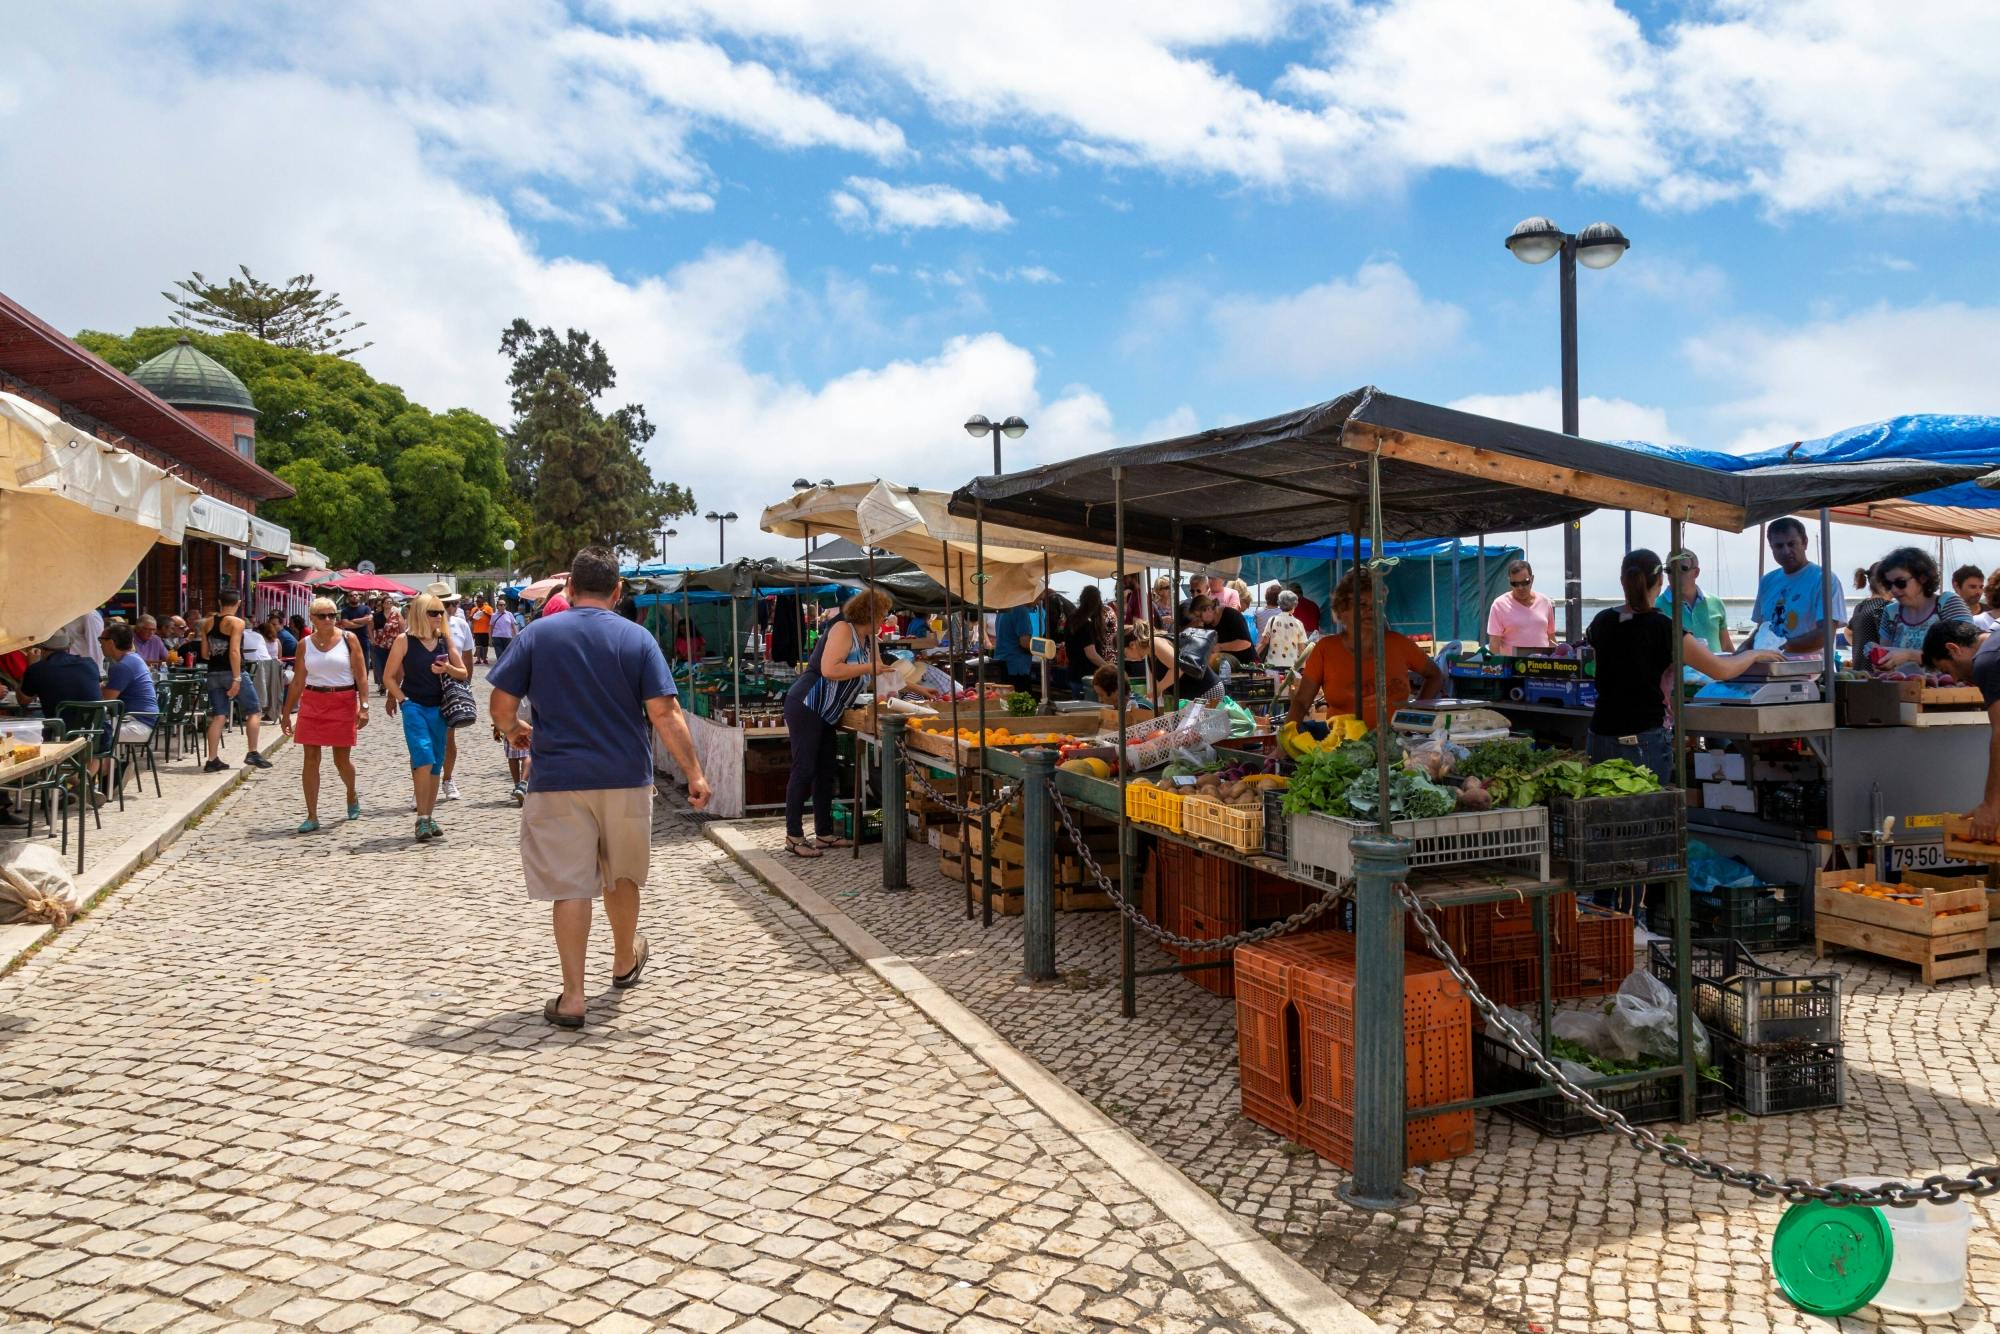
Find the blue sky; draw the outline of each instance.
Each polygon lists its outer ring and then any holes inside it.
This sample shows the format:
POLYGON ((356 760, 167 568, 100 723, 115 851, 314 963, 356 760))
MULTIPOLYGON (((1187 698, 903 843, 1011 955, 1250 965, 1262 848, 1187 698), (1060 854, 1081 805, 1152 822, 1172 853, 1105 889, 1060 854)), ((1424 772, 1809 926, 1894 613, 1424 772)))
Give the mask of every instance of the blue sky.
MULTIPOLYGON (((2000 178, 2000 115, 1990 94, 2000 35, 1995 6, 1939 0, 1922 21, 1864 0, 1728 0, 1684 6, 1585 0, 1213 0, 1202 4, 918 3, 914 0, 616 0, 306 6, 165 1, 140 11, 107 2, 41 7, 19 21, 19 55, 0 76, 0 161, 48 202, 0 215, 5 290, 66 328, 119 328, 162 318, 161 286, 190 270, 314 271, 370 323, 365 365, 437 408, 461 403, 505 415, 496 333, 514 315, 596 332, 656 421, 655 469, 748 518, 801 475, 957 485, 984 455, 955 425, 971 412, 1027 415, 1034 429, 1008 453, 1021 464, 1296 407, 1359 385, 1556 425, 1556 270, 1519 265, 1499 242, 1522 216, 1617 223, 1634 245, 1616 268, 1579 275, 1585 434, 1756 448, 1904 411, 1989 411, 1995 337, 1993 191, 2000 178)), ((1590 525, 1589 587, 1608 592, 1616 524, 1590 525)), ((1726 541, 1722 582, 1748 582, 1754 548, 1726 541)), ((1872 557, 1887 538, 1844 534, 1841 563, 1872 557)), ((692 559, 711 549, 698 520, 668 555, 692 559)), ((742 523, 731 550, 783 550, 742 523)))

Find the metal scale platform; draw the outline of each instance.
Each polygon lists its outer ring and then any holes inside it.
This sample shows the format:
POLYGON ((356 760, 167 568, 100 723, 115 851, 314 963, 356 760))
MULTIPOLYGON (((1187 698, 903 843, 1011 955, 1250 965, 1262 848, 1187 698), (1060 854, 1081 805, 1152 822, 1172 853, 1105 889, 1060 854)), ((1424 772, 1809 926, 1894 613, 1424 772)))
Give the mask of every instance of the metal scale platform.
POLYGON ((1789 655, 1781 661, 1757 665, 1736 680, 1712 682, 1694 693, 1692 703, 1752 706, 1815 703, 1823 698, 1820 679, 1826 665, 1821 654, 1789 655))

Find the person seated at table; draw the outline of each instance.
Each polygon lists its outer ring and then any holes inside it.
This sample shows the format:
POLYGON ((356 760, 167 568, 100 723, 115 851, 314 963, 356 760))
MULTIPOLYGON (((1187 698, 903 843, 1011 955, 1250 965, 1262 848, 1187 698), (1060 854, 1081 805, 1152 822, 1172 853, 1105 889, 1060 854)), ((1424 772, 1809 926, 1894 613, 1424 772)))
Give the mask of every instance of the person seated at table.
POLYGON ((1972 622, 1972 612, 1955 592, 1941 591, 1938 564, 1920 548, 1906 547, 1893 550, 1879 561, 1880 578, 1892 601, 1881 609, 1875 649, 1868 654, 1868 663, 1878 671, 1907 669, 1920 664, 1925 637, 1932 625, 1959 621, 1972 622))
POLYGON ((1152 713, 1156 711, 1150 701, 1129 699, 1129 681, 1118 663, 1108 662, 1094 670, 1090 678, 1097 702, 1104 707, 1115 707, 1122 701, 1128 710, 1152 713))
MULTIPOLYGON (((1329 716, 1356 715, 1372 727, 1377 722, 1371 574, 1365 569, 1349 569, 1331 598, 1341 631, 1318 639, 1299 668, 1299 679, 1288 708, 1288 721, 1295 726, 1309 719, 1315 702, 1323 697, 1329 716), (1355 698, 1357 654, 1362 664, 1359 701, 1355 698)), ((1445 677, 1436 663, 1404 634, 1391 630, 1385 632, 1387 706, 1391 715, 1414 697, 1418 702, 1436 699, 1444 693, 1445 677)))
POLYGON ((150 741, 157 721, 158 700, 151 672, 136 650, 136 634, 133 627, 115 620, 105 630, 101 642, 107 665, 102 695, 106 700, 117 699, 124 705, 124 716, 121 720, 116 739, 120 743, 138 744, 150 741))
POLYGON ((167 660, 169 652, 167 642, 159 635, 157 619, 151 615, 140 615, 134 627, 134 652, 149 671, 158 671, 167 660))
MULTIPOLYGON (((38 703, 45 717, 59 717, 65 735, 83 730, 89 723, 88 715, 60 705, 92 702, 103 698, 99 673, 91 660, 72 652, 67 634, 60 632, 30 649, 30 663, 23 675, 19 692, 24 702, 38 703)), ((93 804, 101 804, 102 798, 93 791, 93 804)), ((94 773, 96 766, 94 759, 91 766, 94 773)))

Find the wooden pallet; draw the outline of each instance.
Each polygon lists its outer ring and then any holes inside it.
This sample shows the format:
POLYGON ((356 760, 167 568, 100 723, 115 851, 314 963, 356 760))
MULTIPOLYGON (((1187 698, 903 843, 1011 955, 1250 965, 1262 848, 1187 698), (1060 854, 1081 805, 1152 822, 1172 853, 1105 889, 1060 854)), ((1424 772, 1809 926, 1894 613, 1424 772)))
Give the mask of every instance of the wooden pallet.
POLYGON ((1848 871, 1820 872, 1815 899, 1815 955, 1822 958, 1829 945, 1856 949, 1918 965, 1924 984, 1985 974, 1988 930, 1986 891, 1979 888, 1944 890, 1915 886, 1925 897, 1920 904, 1897 903, 1842 891, 1837 887, 1852 875, 1848 871), (1941 917, 1940 910, 1976 908, 1977 912, 1941 917))

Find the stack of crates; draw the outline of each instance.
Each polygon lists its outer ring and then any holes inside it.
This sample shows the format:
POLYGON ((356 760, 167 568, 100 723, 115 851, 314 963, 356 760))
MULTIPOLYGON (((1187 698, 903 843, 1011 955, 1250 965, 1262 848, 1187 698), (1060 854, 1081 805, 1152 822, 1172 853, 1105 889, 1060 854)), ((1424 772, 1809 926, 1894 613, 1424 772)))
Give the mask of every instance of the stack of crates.
MULTIPOLYGON (((1519 1008, 1539 1003, 1541 995, 1541 966, 1532 907, 1523 901, 1429 908, 1441 934, 1485 995, 1498 1003, 1519 1008)), ((1631 970, 1635 923, 1630 916, 1587 905, 1580 908, 1575 893, 1552 895, 1546 900, 1550 932, 1549 946, 1553 999, 1569 999, 1613 994, 1631 970)), ((1413 923, 1406 923, 1406 947, 1425 952, 1427 943, 1413 923)))
MULTIPOLYGON (((1840 980, 1837 974, 1792 975, 1760 962, 1744 943, 1727 938, 1691 941, 1691 965, 1696 1015, 1708 1029, 1733 1105, 1755 1116, 1838 1107, 1844 1103, 1844 1066, 1839 1039, 1840 980)), ((1656 940, 1650 947, 1650 966, 1655 976, 1671 986, 1675 975, 1672 942, 1656 940)))
MULTIPOLYGON (((1301 933, 1240 948, 1236 954, 1239 1074, 1244 1116, 1351 1170, 1354 1156, 1355 939, 1345 932, 1301 933)), ((1403 1027, 1407 1107, 1418 1107, 1468 1099, 1472 1094, 1471 1011, 1468 998, 1441 963, 1424 955, 1405 956, 1403 1027)), ((1407 1162, 1418 1166, 1462 1155, 1474 1146, 1474 1115, 1468 1110, 1410 1120, 1404 1124, 1407 1162)))
MULTIPOLYGON (((1149 917, 1177 934, 1192 939, 1217 939, 1288 917, 1302 910, 1320 891, 1278 875, 1257 871, 1181 844, 1160 841, 1148 862, 1141 901, 1149 917)), ((1185 975, 1198 986, 1222 997, 1234 996, 1233 972, 1227 951, 1205 951, 1168 947, 1181 964, 1222 963, 1221 967, 1203 968, 1185 975)), ((1324 914, 1307 929, 1323 929, 1332 924, 1331 914, 1324 914)))

